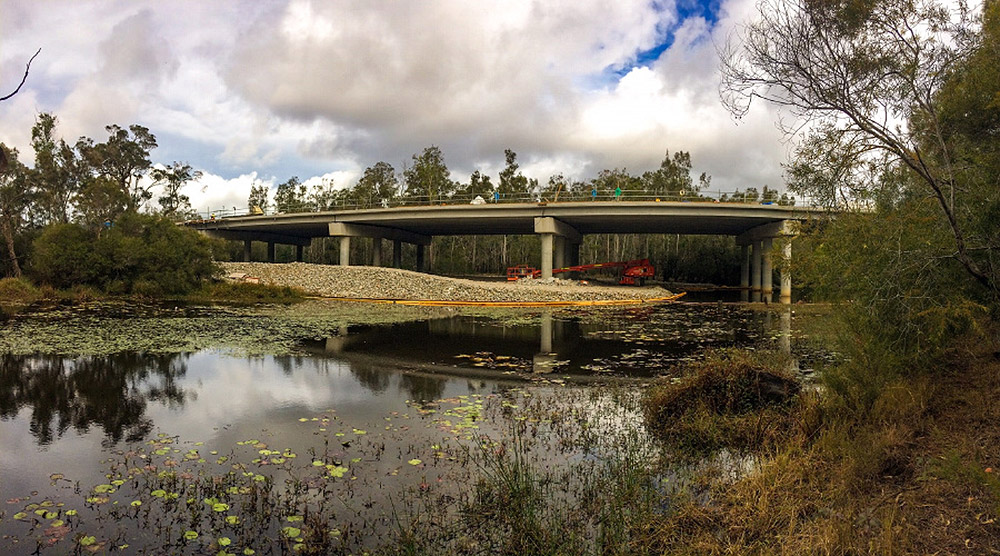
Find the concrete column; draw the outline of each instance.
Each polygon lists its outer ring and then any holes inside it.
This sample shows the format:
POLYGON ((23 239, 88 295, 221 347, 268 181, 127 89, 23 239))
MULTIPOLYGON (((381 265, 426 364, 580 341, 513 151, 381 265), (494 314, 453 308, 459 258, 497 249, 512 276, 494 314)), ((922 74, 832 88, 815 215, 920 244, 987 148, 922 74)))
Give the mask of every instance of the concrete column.
POLYGON ((296 262, 303 262, 304 260, 304 246, 302 245, 296 245, 296 262))
POLYGON ((790 271, 792 252, 792 239, 787 237, 783 246, 783 251, 784 259, 780 274, 780 302, 783 304, 791 304, 791 275, 790 271))
POLYGON ((751 293, 750 298, 751 302, 759 302, 761 299, 761 285, 762 241, 754 241, 753 244, 751 266, 751 293))
POLYGON ((402 263, 402 242, 399 240, 393 240, 393 268, 400 268, 402 263))
POLYGON ((252 251, 251 247, 252 247, 252 240, 244 240, 243 258, 243 262, 251 262, 252 257, 251 255, 252 251))
POLYGON ((762 295, 764 303, 771 303, 773 300, 773 271, 772 258, 773 238, 766 238, 762 240, 762 262, 761 275, 762 281, 762 295))
POLYGON ((554 234, 543 233, 541 236, 541 278, 544 279, 552 278, 554 234))
POLYGON ((382 252, 382 239, 376 237, 372 239, 372 266, 381 266, 382 252))
POLYGON ((267 242, 267 260, 270 264, 275 262, 275 242, 267 242))
POLYGON ((417 244, 416 247, 416 266, 418 272, 426 272, 425 263, 425 246, 417 244))
POLYGON ((747 302, 749 299, 750 275, 750 245, 741 245, 741 274, 740 283, 741 291, 740 296, 742 302, 747 302))
POLYGON ((554 259, 553 268, 562 268, 566 266, 565 262, 566 260, 566 248, 567 242, 565 238, 561 236, 555 236, 554 255, 554 259))
POLYGON ((340 241, 339 266, 350 266, 350 247, 351 239, 348 235, 340 237, 340 241))

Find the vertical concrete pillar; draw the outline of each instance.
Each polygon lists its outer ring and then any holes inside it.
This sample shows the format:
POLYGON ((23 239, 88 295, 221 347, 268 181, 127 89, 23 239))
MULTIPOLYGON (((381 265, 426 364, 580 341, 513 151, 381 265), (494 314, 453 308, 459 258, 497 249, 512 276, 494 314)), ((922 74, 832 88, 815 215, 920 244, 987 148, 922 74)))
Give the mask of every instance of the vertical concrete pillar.
POLYGON ((762 266, 761 271, 762 285, 762 295, 764 303, 771 303, 773 300, 773 269, 772 260, 773 238, 766 238, 762 240, 762 266))
POLYGON ((749 300, 750 274, 750 245, 741 245, 741 272, 740 283, 741 291, 740 296, 742 302, 746 302, 749 300))
POLYGON ((267 242, 267 260, 270 264, 275 262, 275 242, 267 242))
POLYGON ((543 233, 541 236, 541 279, 547 279, 552 277, 553 259, 554 234, 543 233))
POLYGON ((561 236, 555 236, 554 255, 554 259, 553 268, 562 268, 566 266, 565 262, 566 260, 566 248, 567 242, 565 238, 561 236))
POLYGON ((418 272, 426 272, 425 265, 425 246, 417 244, 416 247, 416 266, 418 272))
POLYGON ((375 237, 372 240, 372 266, 381 266, 382 250, 382 242, 381 238, 375 237))
POLYGON ((780 277, 780 304, 791 304, 791 275, 790 271, 792 252, 791 238, 787 237, 783 246, 783 256, 784 260, 781 268, 780 277))
POLYGON ((348 236, 341 236, 339 242, 339 266, 350 266, 350 248, 351 238, 348 236))
POLYGON ((252 247, 252 240, 244 240, 243 258, 243 262, 251 262, 252 257, 251 255, 252 251, 251 247, 252 247))
POLYGON ((761 299, 761 285, 762 241, 754 241, 753 244, 751 266, 751 289, 750 302, 759 302, 761 299))
POLYGON ((402 265, 402 244, 401 240, 394 240, 393 243, 393 263, 392 261, 393 268, 400 268, 402 265))
POLYGON ((304 246, 302 245, 296 245, 296 262, 303 262, 304 260, 304 246))

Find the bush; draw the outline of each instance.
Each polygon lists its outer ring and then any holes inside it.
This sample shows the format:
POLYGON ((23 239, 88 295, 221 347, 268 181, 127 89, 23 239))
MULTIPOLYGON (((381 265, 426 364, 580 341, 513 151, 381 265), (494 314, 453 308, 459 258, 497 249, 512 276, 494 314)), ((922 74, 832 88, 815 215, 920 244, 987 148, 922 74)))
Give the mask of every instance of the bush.
POLYGON ((194 289, 217 271, 212 259, 213 242, 192 230, 180 227, 160 217, 136 214, 125 214, 113 226, 97 233, 75 224, 62 224, 49 226, 34 243, 34 256, 31 271, 40 281, 59 288, 69 288, 82 285, 95 287, 109 293, 120 294, 134 293, 141 295, 184 294, 194 289))
POLYGON ((768 355, 738 350, 720 350, 709 354, 703 361, 691 363, 681 370, 686 374, 679 382, 655 386, 646 396, 643 404, 646 423, 652 433, 677 446, 693 450, 696 454, 720 448, 743 449, 756 449, 786 433, 793 424, 794 405, 799 399, 800 386, 785 368, 786 358, 778 354, 768 355))

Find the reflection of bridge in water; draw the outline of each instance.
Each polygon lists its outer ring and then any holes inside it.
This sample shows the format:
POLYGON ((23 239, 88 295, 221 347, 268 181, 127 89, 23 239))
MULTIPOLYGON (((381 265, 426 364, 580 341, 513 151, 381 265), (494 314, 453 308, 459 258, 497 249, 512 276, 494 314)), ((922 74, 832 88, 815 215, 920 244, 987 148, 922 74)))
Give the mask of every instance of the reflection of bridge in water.
MULTIPOLYGON (((376 368, 392 368, 455 374, 480 373, 497 376, 513 371, 543 375, 555 373, 581 379, 609 376, 589 369, 597 361, 603 362, 614 375, 625 374, 639 378, 649 378, 663 371, 665 367, 710 347, 757 344, 762 338, 735 321, 719 323, 719 330, 728 330, 729 334, 708 339, 686 334, 683 322, 689 315, 679 315, 676 334, 665 334, 653 341, 639 343, 616 330, 610 335, 606 323, 586 324, 571 318, 554 317, 551 311, 537 312, 537 323, 506 325, 495 320, 470 317, 456 317, 383 326, 342 327, 337 335, 323 340, 308 340, 301 345, 306 351, 342 359, 353 365, 360 364, 376 368), (623 360, 637 354, 641 356, 629 360, 634 366, 625 365, 623 360), (477 365, 485 359, 488 365, 477 365)), ((751 315, 759 320, 763 334, 774 337, 780 351, 791 354, 791 309, 786 309, 775 315, 770 311, 751 315)), ((643 308, 625 311, 624 323, 631 318, 645 321, 655 309, 643 308)))
POLYGON ((477 205, 416 206, 237 217, 192 221, 185 224, 215 237, 244 242, 244 259, 249 260, 253 240, 268 243, 268 260, 273 263, 275 243, 296 245, 296 260, 303 260, 303 248, 315 238, 339 237, 340 265, 350 265, 350 246, 353 237, 372 241, 373 265, 382 265, 382 240, 392 241, 392 266, 401 267, 403 244, 414 245, 417 271, 430 271, 425 249, 434 236, 465 235, 538 235, 541 246, 540 268, 544 279, 552 276, 552 269, 580 264, 579 255, 583 236, 590 234, 687 234, 732 236, 742 248, 741 269, 741 286, 752 301, 769 300, 773 297, 773 253, 776 240, 781 246, 780 300, 787 304, 791 299, 791 279, 787 268, 791 258, 791 239, 795 234, 796 224, 814 213, 813 209, 773 205, 697 202, 624 201, 477 205))

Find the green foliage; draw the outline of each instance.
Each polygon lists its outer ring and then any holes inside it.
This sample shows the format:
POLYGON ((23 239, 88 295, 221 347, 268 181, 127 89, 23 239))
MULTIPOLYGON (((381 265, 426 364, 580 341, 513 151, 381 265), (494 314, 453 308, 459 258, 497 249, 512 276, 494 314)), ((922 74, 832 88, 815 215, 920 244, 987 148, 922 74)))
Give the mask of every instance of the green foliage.
POLYGON ((80 284, 97 287, 109 293, 133 293, 143 295, 181 294, 197 287, 215 272, 211 241, 194 231, 176 226, 168 220, 159 217, 134 214, 127 214, 97 234, 77 224, 63 224, 50 226, 34 243, 35 251, 32 270, 39 280, 56 287, 65 288, 80 284))
POLYGON ((399 183, 393 166, 387 162, 381 161, 367 168, 363 175, 353 189, 352 196, 359 207, 371 207, 380 205, 383 201, 390 202, 399 196, 399 183))
POLYGON ((297 176, 293 176, 292 178, 278 185, 275 193, 274 200, 277 212, 284 213, 304 212, 308 211, 312 208, 308 201, 308 194, 307 187, 303 184, 301 184, 297 176))
POLYGON ((537 180, 530 180, 519 171, 519 166, 516 161, 517 154, 512 149, 505 149, 505 167, 499 172, 499 179, 498 190, 501 196, 515 198, 527 195, 532 192, 537 188, 537 180))
POLYGON ((404 170, 405 187, 407 195, 426 198, 431 202, 439 201, 453 194, 457 186, 450 178, 450 173, 444 161, 443 155, 439 147, 431 146, 424 149, 423 153, 419 155, 413 154, 413 166, 404 170))
POLYGON ((252 214, 258 211, 267 212, 269 204, 268 199, 268 187, 262 183, 256 181, 251 187, 250 194, 248 200, 248 209, 252 214))
POLYGON ((163 187, 163 195, 158 199, 161 209, 161 215, 176 220, 184 220, 193 216, 194 212, 191 206, 189 197, 180 193, 180 189, 188 182, 201 177, 202 173, 193 169, 190 165, 175 161, 171 166, 163 168, 154 168, 151 174, 154 184, 163 187))
POLYGON ((152 166, 149 152, 157 146, 156 138, 146 127, 136 124, 130 125, 127 130, 113 123, 105 127, 109 135, 105 142, 94 144, 92 140, 85 138, 78 142, 78 149, 87 162, 95 171, 97 176, 106 178, 117 184, 122 193, 128 197, 127 208, 131 211, 136 211, 152 197, 151 188, 153 183, 142 180, 152 166))

